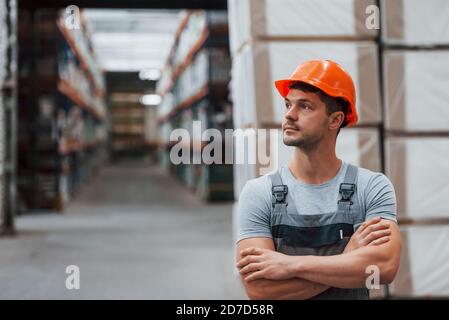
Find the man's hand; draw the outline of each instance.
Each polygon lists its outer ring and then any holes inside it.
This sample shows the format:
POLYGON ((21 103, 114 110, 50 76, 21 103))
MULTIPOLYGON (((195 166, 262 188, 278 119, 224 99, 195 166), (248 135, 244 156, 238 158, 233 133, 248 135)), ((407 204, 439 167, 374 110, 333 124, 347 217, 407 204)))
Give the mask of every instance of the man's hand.
MULTIPOLYGON (((241 270, 239 271, 245 281, 249 282, 257 279, 280 280, 290 279, 295 277, 291 275, 295 273, 297 257, 286 255, 272 250, 250 247, 241 252, 242 259, 238 262, 237 267, 241 270)), ((349 252, 365 246, 380 245, 389 241, 391 232, 389 222, 383 221, 380 217, 376 217, 362 224, 352 236, 343 253, 349 252)))
POLYGON ((297 270, 296 277, 338 288, 361 288, 366 286, 366 278, 367 280, 366 268, 373 265, 377 266, 379 270, 379 284, 390 284, 394 279, 398 270, 400 259, 402 242, 399 228, 396 222, 385 219, 383 222, 388 223, 391 231, 390 240, 379 245, 367 245, 339 255, 327 256, 304 256, 298 258, 296 270, 297 270))
MULTIPOLYGON (((244 281, 244 276, 240 275, 241 280, 247 294, 251 300, 294 299, 309 299, 329 289, 329 286, 324 285, 299 278, 289 278, 285 280, 274 280, 260 279, 253 281, 244 281)), ((272 238, 260 237, 258 238, 249 238, 241 240, 237 244, 237 252, 236 261, 240 261, 242 258, 242 252, 246 249, 252 247, 275 251, 275 246, 272 238)))
POLYGON ((251 247, 241 251, 242 259, 237 264, 241 274, 245 281, 249 282, 258 279, 279 280, 292 279, 292 275, 295 271, 295 260, 293 256, 286 255, 272 250, 251 247))
POLYGON ((364 222, 352 236, 345 248, 344 253, 355 250, 362 247, 372 245, 379 245, 388 242, 390 239, 391 232, 390 227, 388 221, 383 221, 379 216, 368 221, 364 222))

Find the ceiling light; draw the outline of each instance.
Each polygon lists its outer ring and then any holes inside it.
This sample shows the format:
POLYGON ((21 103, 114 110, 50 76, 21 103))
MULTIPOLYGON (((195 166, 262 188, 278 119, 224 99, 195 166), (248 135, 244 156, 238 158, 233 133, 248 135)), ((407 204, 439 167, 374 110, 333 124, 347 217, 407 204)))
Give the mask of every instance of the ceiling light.
POLYGON ((158 105, 161 103, 162 99, 160 95, 154 94, 149 94, 141 97, 140 101, 143 105, 154 106, 158 105))

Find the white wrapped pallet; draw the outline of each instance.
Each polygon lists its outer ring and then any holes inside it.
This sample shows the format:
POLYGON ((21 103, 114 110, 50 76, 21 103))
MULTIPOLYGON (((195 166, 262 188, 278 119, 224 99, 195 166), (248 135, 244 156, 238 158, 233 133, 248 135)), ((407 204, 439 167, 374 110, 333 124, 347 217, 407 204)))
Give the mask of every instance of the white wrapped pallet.
POLYGON ((274 85, 274 80, 287 78, 299 63, 314 59, 331 59, 342 65, 351 75, 356 87, 356 105, 359 116, 359 124, 378 124, 381 120, 378 59, 377 61, 377 46, 374 42, 364 41, 362 42, 258 42, 245 46, 241 52, 233 58, 231 92, 234 108, 234 126, 238 128, 249 126, 263 127, 281 123, 285 109, 284 100, 279 95, 274 85))
MULTIPOLYGON (((294 147, 286 146, 283 142, 282 134, 281 130, 275 129, 277 134, 270 136, 269 128, 266 132, 255 138, 254 141, 260 140, 266 143, 266 147, 264 146, 260 148, 260 156, 257 149, 248 148, 248 144, 242 147, 236 143, 234 145, 234 158, 237 158, 237 152, 241 152, 245 154, 245 162, 241 165, 235 159, 234 170, 234 185, 235 199, 238 199, 240 193, 245 183, 249 180, 270 172, 289 162, 294 156, 294 147), (253 152, 253 158, 249 158, 249 149, 253 152), (250 162, 248 161, 255 158, 255 161, 250 162), (273 136, 276 140, 271 139, 273 136)), ((336 152, 337 156, 344 161, 377 172, 381 171, 380 149, 378 129, 370 128, 343 128, 337 139, 336 152)))
POLYGON ((388 137, 385 142, 386 175, 389 177, 395 187, 397 198, 398 211, 397 214, 400 219, 406 219, 419 220, 433 218, 449 218, 449 206, 447 201, 449 198, 449 188, 448 184, 449 178, 449 137, 388 137))
POLYGON ((411 45, 424 46, 441 45, 445 45, 449 44, 449 2, 446 0, 429 0, 425 1, 419 0, 381 0, 382 28, 382 40, 388 44, 411 45))
POLYGON ((246 129, 236 129, 234 133, 236 137, 234 139, 234 195, 235 199, 239 198, 240 193, 247 181, 268 173, 287 163, 293 156, 294 148, 284 145, 282 138, 282 132, 278 129, 265 129, 264 133, 261 129, 248 128, 246 129))
POLYGON ((203 31, 207 26, 206 15, 204 11, 193 11, 189 16, 188 21, 186 26, 181 33, 177 47, 174 54, 174 59, 173 63, 175 66, 180 64, 184 62, 190 51, 195 44, 198 40, 203 31))
POLYGON ((422 51, 388 50, 384 52, 385 120, 385 128, 390 130, 417 131, 449 131, 449 110, 448 106, 449 94, 449 50, 422 51))
POLYGON ((338 157, 348 163, 376 172, 381 172, 380 136, 377 128, 343 128, 340 132, 337 138, 336 149, 337 158, 338 157))
POLYGON ((449 271, 449 246, 447 245, 449 241, 449 225, 440 225, 418 226, 411 225, 409 226, 401 226, 402 244, 401 260, 398 272, 394 281, 389 287, 389 294, 397 297, 428 298, 449 297, 449 278, 447 275, 449 271))
POLYGON ((366 23, 368 6, 376 4, 375 0, 335 0, 331 1, 325 0, 228 0, 228 9, 230 29, 230 39, 231 51, 234 55, 241 48, 243 44, 251 40, 281 38, 306 39, 322 37, 331 38, 343 38, 347 40, 366 39, 374 39, 378 31, 374 28, 367 28, 366 23))

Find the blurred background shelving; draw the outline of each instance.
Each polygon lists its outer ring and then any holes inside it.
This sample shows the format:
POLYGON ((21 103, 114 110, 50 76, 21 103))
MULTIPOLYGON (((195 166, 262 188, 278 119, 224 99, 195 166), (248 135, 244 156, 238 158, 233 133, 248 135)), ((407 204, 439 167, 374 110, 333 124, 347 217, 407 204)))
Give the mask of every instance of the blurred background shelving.
POLYGON ((21 209, 53 209, 62 210, 65 204, 79 189, 105 159, 106 133, 105 81, 103 73, 96 62, 85 21, 81 24, 80 29, 71 30, 62 24, 63 16, 60 10, 52 9, 40 9, 33 11, 22 11, 19 15, 19 44, 20 48, 19 61, 19 96, 18 103, 22 106, 19 110, 19 141, 18 145, 19 157, 18 185, 21 209))
POLYGON ((230 62, 227 17, 226 11, 189 11, 181 18, 179 26, 175 34, 174 43, 162 73, 161 79, 158 83, 157 91, 162 97, 162 101, 158 111, 158 121, 161 128, 161 153, 162 163, 186 185, 200 196, 203 200, 233 200, 233 165, 218 165, 192 164, 174 165, 168 161, 171 150, 170 137, 171 132, 170 128, 185 128, 193 138, 189 146, 191 163, 196 159, 200 159, 205 143, 193 135, 193 121, 201 121, 202 131, 211 128, 220 130, 224 134, 224 128, 233 128, 232 117, 232 106, 229 100, 230 62))

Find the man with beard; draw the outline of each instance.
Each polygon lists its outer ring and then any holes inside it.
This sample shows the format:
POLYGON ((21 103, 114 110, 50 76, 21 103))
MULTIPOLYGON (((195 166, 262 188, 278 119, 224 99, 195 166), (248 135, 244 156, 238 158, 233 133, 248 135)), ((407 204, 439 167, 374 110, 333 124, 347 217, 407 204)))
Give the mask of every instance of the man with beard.
POLYGON ((349 74, 338 64, 329 60, 312 60, 299 65, 288 79, 275 81, 275 86, 285 101, 285 112, 282 125, 284 144, 295 148, 294 156, 289 163, 272 173, 247 182, 240 196, 238 212, 237 264, 243 284, 250 299, 369 299, 368 285, 388 284, 393 280, 398 269, 401 249, 401 239, 396 220, 396 199, 393 185, 385 175, 352 165, 337 158, 335 150, 336 140, 341 127, 355 125, 358 119, 355 104, 355 87, 349 74), (372 283, 366 280, 372 275, 372 279, 379 279, 379 283, 372 283))

